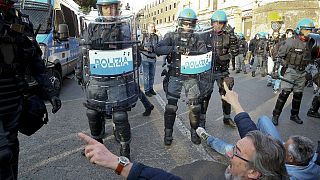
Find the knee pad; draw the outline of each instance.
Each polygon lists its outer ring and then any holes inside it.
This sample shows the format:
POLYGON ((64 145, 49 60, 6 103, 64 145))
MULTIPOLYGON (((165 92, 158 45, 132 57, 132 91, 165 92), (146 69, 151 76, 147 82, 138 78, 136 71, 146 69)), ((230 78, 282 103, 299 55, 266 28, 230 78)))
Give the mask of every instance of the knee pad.
POLYGON ((118 112, 114 112, 113 115, 113 120, 116 125, 119 124, 123 123, 124 122, 128 121, 128 115, 126 111, 116 111, 118 112))
POLYGON ((194 114, 200 114, 201 110, 201 105, 199 104, 195 104, 197 105, 189 105, 189 109, 191 113, 192 112, 194 114))
POLYGON ((97 119, 95 118, 99 117, 99 112, 95 110, 89 109, 88 108, 86 114, 89 120, 92 119, 97 119))
POLYGON ((10 148, 8 147, 10 146, 4 146, 0 148, 0 166, 10 166, 10 161, 12 160, 13 156, 13 154, 10 148))
POLYGON ((89 123, 89 125, 92 137, 95 139, 100 139, 105 137, 105 123, 103 115, 97 111, 89 109, 87 109, 87 115, 89 123))
POLYGON ((176 105, 173 105, 167 104, 165 108, 165 112, 169 114, 175 114, 178 108, 176 105))

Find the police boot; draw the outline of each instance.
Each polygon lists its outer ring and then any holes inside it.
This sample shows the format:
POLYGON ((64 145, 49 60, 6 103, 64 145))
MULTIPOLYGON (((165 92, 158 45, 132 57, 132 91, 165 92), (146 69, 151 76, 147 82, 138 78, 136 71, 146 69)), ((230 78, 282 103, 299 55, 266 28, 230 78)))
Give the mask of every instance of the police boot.
POLYGON ((303 94, 302 92, 298 92, 293 94, 292 107, 290 119, 291 120, 297 123, 297 124, 301 124, 304 122, 300 119, 299 114, 299 112, 302 98, 303 94))
POLYGON ((124 156, 128 158, 129 160, 130 158, 130 142, 120 142, 120 156, 124 156))
POLYGON ((252 71, 252 77, 255 77, 255 71, 252 71))
POLYGON ((309 110, 308 111, 307 116, 316 118, 320 118, 320 113, 318 111, 320 106, 319 97, 315 96, 313 99, 312 104, 309 110))
POLYGON ((201 139, 200 138, 197 134, 195 129, 191 128, 190 130, 191 134, 191 140, 194 144, 199 145, 201 143, 201 139))
POLYGON ((273 111, 272 123, 276 126, 278 125, 278 120, 284 106, 290 94, 290 91, 281 90, 283 91, 280 93, 276 103, 275 107, 273 111))
POLYGON ((170 146, 172 144, 173 136, 172 138, 173 129, 167 129, 163 130, 165 131, 164 139, 164 143, 166 146, 170 146))
POLYGON ((232 128, 236 128, 236 124, 235 123, 230 116, 231 112, 231 105, 225 101, 223 99, 222 102, 222 107, 224 115, 223 122, 226 125, 230 126, 232 128))

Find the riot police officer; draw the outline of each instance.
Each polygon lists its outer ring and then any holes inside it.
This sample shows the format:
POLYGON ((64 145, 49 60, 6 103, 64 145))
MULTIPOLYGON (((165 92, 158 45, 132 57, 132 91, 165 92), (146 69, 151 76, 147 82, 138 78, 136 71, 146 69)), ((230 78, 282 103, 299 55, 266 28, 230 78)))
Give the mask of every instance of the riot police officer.
POLYGON ((246 73, 247 75, 245 64, 245 59, 248 49, 248 45, 244 37, 243 33, 238 33, 239 41, 239 55, 236 56, 236 73, 240 73, 241 69, 245 75, 246 73))
POLYGON ((96 18, 95 22, 90 23, 85 37, 85 41, 88 46, 82 68, 84 69, 78 72, 82 72, 83 83, 87 98, 85 105, 87 108, 87 115, 89 122, 90 131, 93 138, 102 143, 105 136, 105 119, 113 118, 115 139, 120 143, 120 155, 130 158, 130 149, 131 131, 127 111, 134 107, 139 95, 140 90, 138 84, 137 45, 135 33, 131 32, 132 20, 133 17, 121 17, 119 10, 120 1, 116 0, 97 0, 97 6, 100 17, 96 18), (119 62, 114 62, 115 57, 119 62))
POLYGON ((312 19, 304 18, 298 22, 295 31, 296 34, 294 38, 286 39, 284 43, 280 48, 278 52, 277 57, 282 64, 282 74, 284 78, 288 80, 293 82, 293 84, 283 81, 282 86, 283 90, 279 95, 273 113, 272 121, 274 125, 278 125, 279 117, 286 102, 291 92, 293 92, 293 96, 291 113, 290 120, 291 120, 299 124, 303 123, 299 116, 299 112, 305 84, 306 79, 305 77, 306 73, 305 71, 307 64, 311 61, 310 50, 307 49, 307 45, 308 35, 314 27, 314 23, 312 19))
POLYGON ((181 11, 178 17, 178 27, 177 32, 173 32, 166 35, 163 40, 159 42, 155 49, 156 55, 167 55, 171 62, 169 66, 169 77, 168 88, 166 93, 168 102, 165 108, 164 118, 165 132, 164 141, 165 145, 171 145, 172 141, 173 126, 175 121, 178 101, 183 86, 186 91, 186 95, 188 99, 189 115, 191 130, 191 141, 195 144, 200 144, 201 140, 196 133, 199 121, 200 109, 200 104, 199 100, 200 92, 198 84, 197 75, 192 74, 188 75, 181 73, 183 69, 181 67, 181 59, 182 55, 190 55, 206 53, 206 47, 204 42, 194 32, 196 26, 197 18, 196 14, 191 8, 186 8, 181 11))
MULTIPOLYGON (((227 16, 225 12, 221 10, 216 10, 211 17, 211 26, 213 27, 213 31, 207 34, 206 43, 207 45, 213 53, 212 57, 213 65, 212 73, 211 91, 207 94, 202 97, 201 106, 201 113, 200 126, 205 128, 205 117, 211 95, 214 82, 217 82, 218 88, 219 86, 219 91, 220 95, 223 95, 223 84, 224 78, 229 77, 229 71, 228 69, 230 61, 231 55, 236 56, 239 54, 238 39, 234 33, 234 28, 227 24, 228 20, 227 21, 227 16)), ((226 102, 227 101, 222 100, 222 108, 224 117, 223 120, 224 124, 228 125, 233 128, 237 127, 236 126, 230 115, 231 113, 231 105, 226 102)))
POLYGON ((267 69, 267 60, 269 51, 269 47, 268 42, 266 37, 266 33, 262 32, 260 32, 259 34, 258 32, 259 39, 256 45, 254 52, 254 63, 252 69, 252 77, 255 77, 256 73, 257 66, 259 65, 260 67, 260 72, 262 77, 264 77, 266 75, 267 69))
POLYGON ((59 98, 55 96, 56 93, 46 73, 44 62, 41 58, 41 51, 35 39, 35 36, 33 32, 33 26, 27 17, 13 7, 13 5, 18 0, 0 0, 0 97, 1 101, 0 106, 0 179, 17 179, 18 167, 19 144, 17 136, 18 136, 19 124, 22 112, 25 107, 23 107, 23 97, 28 85, 26 81, 26 72, 30 72, 32 76, 36 79, 46 99, 50 100, 53 107, 52 112, 55 113, 61 108, 61 102, 59 98))

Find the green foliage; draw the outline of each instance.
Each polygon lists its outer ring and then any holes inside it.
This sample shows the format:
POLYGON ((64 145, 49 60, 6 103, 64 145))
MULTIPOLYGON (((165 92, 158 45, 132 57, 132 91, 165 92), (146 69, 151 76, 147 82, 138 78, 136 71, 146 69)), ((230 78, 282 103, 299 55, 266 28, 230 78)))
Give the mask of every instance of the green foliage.
POLYGON ((96 1, 97 0, 75 0, 76 3, 80 5, 80 6, 84 13, 85 12, 89 12, 91 7, 95 7, 96 1))

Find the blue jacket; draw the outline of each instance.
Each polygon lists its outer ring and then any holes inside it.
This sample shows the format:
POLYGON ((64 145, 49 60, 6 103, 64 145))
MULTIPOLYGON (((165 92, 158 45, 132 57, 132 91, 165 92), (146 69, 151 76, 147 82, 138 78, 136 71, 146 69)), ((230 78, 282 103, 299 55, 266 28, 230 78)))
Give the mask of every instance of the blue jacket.
POLYGON ((182 180, 181 178, 171 174, 163 170, 157 168, 153 168, 139 163, 133 163, 133 165, 130 171, 127 179, 130 180, 182 180))
POLYGON ((247 133, 251 131, 258 130, 256 125, 251 119, 248 113, 244 112, 237 114, 234 119, 234 120, 237 125, 239 134, 241 138, 244 138, 247 133))
POLYGON ((288 173, 290 176, 290 180, 316 180, 320 179, 320 166, 315 163, 319 154, 317 153, 315 153, 311 161, 310 161, 308 166, 298 166, 286 164, 286 166, 288 173))

